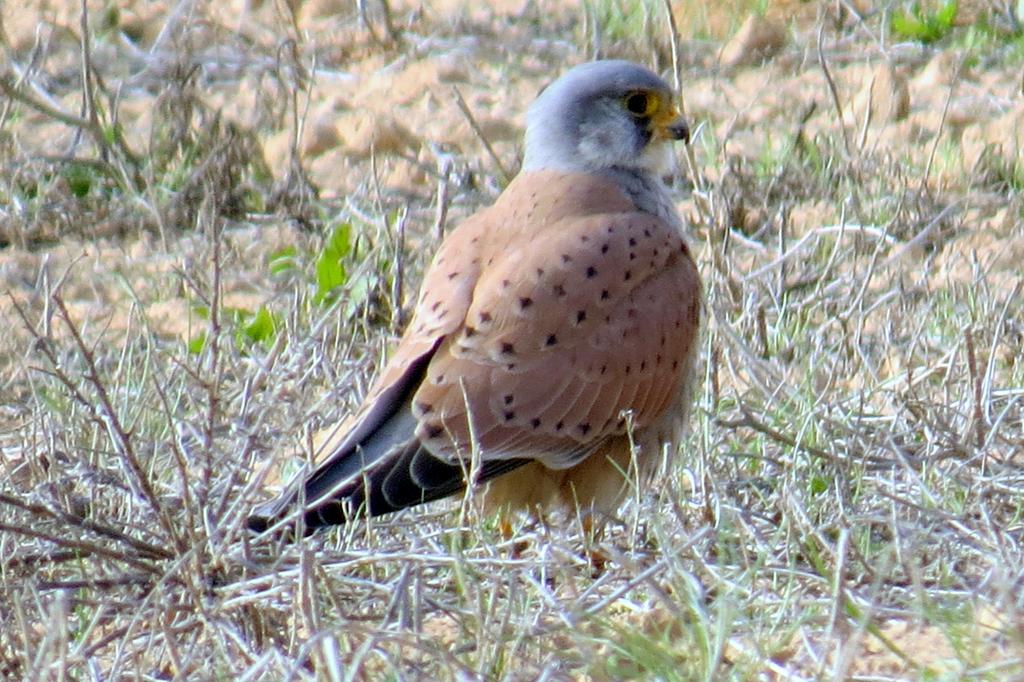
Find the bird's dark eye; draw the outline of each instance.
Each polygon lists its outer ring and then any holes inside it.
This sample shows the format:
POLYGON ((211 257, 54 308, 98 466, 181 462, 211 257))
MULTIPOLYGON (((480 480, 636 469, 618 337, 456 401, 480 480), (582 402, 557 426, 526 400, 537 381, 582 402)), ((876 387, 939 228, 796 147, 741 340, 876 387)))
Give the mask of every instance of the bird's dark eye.
POLYGON ((624 106, 633 116, 643 117, 652 115, 657 108, 657 99, 646 92, 633 92, 626 95, 624 99, 624 106))

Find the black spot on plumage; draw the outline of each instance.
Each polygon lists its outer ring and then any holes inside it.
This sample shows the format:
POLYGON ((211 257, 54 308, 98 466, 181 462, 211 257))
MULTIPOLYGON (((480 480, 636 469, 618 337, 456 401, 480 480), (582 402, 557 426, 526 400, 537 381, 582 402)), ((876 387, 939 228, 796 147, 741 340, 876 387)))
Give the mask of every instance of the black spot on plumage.
POLYGON ((556 284, 553 288, 553 292, 557 297, 561 298, 566 296, 567 292, 562 284, 556 284))
POLYGON ((492 316, 488 311, 483 311, 479 313, 479 319, 481 323, 488 323, 492 321, 492 316))
POLYGON ((515 412, 513 411, 505 411, 503 414, 505 421, 512 421, 515 417, 515 412))
POLYGON ((514 395, 512 394, 507 394, 503 397, 503 401, 506 406, 511 406, 514 401, 514 395))
POLYGON ((601 293, 601 297, 600 295, 601 300, 608 300, 610 297, 609 291, 607 289, 603 289, 601 293))
POLYGON ((589 242, 589 236, 585 235, 581 235, 579 240, 583 243, 585 243, 589 242))
POLYGON ((561 431, 564 427, 564 422, 560 421, 556 423, 555 428, 556 431, 561 431))
POLYGON ((590 423, 585 422, 578 425, 577 428, 583 436, 587 435, 591 429, 590 423))
POLYGON ((676 370, 678 368, 678 364, 679 364, 677 360, 673 360, 672 367, 673 370, 676 370))
POLYGON ((553 346, 557 344, 557 338, 555 334, 550 334, 546 340, 546 346, 553 346))
POLYGON ((567 254, 561 254, 561 259, 562 263, 568 263, 572 261, 572 257, 567 254))
POLYGON ((649 228, 645 228, 643 232, 644 236, 648 238, 652 237, 651 236, 651 232, 649 228))
POLYGON ((608 243, 604 243, 601 248, 601 252, 602 254, 606 254, 609 250, 610 249, 610 245, 608 243))
POLYGON ((628 245, 631 247, 635 247, 637 244, 636 239, 632 237, 630 237, 628 241, 628 245))
POLYGON ((642 371, 646 370, 647 363, 645 362, 647 361, 642 361, 640 365, 640 371, 642 371))
POLYGON ((582 324, 586 320, 587 316, 585 310, 578 310, 576 314, 576 324, 582 324))
POLYGON ((416 409, 420 415, 425 415, 431 413, 433 410, 433 405, 431 404, 420 401, 415 402, 416 409))
POLYGON ((520 297, 519 301, 520 309, 524 310, 530 307, 533 303, 532 298, 528 297, 520 297))
POLYGON ((515 354, 515 348, 513 343, 507 342, 501 342, 501 354, 511 355, 515 354))
POLYGON ((448 280, 452 280, 459 276, 459 272, 457 271, 453 271, 448 274, 448 280))
POLYGON ((596 268, 593 266, 589 266, 586 271, 586 278, 590 279, 594 278, 598 274, 596 268))
POLYGON ((511 283, 509 279, 503 279, 501 283, 502 288, 506 289, 510 287, 511 283))
POLYGON ((631 260, 631 261, 636 259, 636 254, 633 252, 632 251, 629 255, 629 260, 631 260))
POLYGON ((536 429, 540 427, 542 423, 540 419, 535 417, 536 418, 531 419, 530 425, 531 423, 532 428, 536 429))
POLYGON ((425 434, 428 439, 435 439, 441 436, 444 432, 444 427, 438 423, 430 423, 425 425, 425 434))
POLYGON ((624 281, 628 281, 632 278, 632 274, 630 270, 626 270, 623 277, 624 281))
POLYGON ((464 334, 465 338, 471 338, 478 332, 475 328, 467 325, 464 330, 464 334))
POLYGON ((537 267, 539 268, 536 268, 536 274, 538 278, 543 277, 545 273, 545 269, 537 267))

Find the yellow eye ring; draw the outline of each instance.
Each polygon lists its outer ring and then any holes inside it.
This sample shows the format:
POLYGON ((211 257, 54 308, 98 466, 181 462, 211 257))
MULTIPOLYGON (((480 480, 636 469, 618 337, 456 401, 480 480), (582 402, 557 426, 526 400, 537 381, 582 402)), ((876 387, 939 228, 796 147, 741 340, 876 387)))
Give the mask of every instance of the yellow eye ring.
POLYGON ((650 93, 642 91, 634 91, 627 94, 623 99, 623 105, 631 114, 637 117, 650 117, 658 110, 659 106, 658 98, 650 93))

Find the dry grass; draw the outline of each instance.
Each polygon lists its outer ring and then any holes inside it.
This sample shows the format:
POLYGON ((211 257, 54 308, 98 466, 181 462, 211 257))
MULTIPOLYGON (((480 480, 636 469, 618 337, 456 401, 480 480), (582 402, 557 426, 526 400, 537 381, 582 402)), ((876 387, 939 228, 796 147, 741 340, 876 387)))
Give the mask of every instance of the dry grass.
MULTIPOLYGON (((466 11, 361 3, 318 16, 311 7, 255 6, 245 21, 185 2, 151 16, 93 14, 83 33, 76 2, 22 45, 6 20, 0 124, 0 273, 6 334, 0 352, 0 672, 11 678, 464 679, 1009 679, 1024 676, 1024 363, 1019 257, 1024 255, 1019 146, 968 155, 970 137, 999 116, 970 119, 957 108, 962 93, 1000 109, 1020 67, 1016 28, 994 30, 964 47, 965 26, 935 49, 899 43, 886 32, 893 5, 857 16, 849 3, 830 3, 787 27, 791 42, 771 64, 739 71, 718 68, 715 40, 744 18, 733 13, 684 24, 676 53, 690 113, 700 125, 694 149, 702 176, 692 196, 677 182, 707 287, 703 371, 691 435, 656 489, 640 491, 600 546, 612 561, 598 576, 580 556, 581 534, 573 519, 524 527, 508 542, 469 500, 417 510, 280 547, 255 540, 241 528, 246 513, 287 471, 317 426, 340 418, 354 405, 401 319, 441 230, 491 200, 519 152, 503 132, 546 76, 594 51, 672 64, 661 3, 644 3, 645 14, 602 29, 593 18, 620 16, 624 4, 588 2, 583 9, 466 11), (917 76, 943 49, 965 64, 989 65, 984 78, 961 68, 907 126, 866 124, 856 93, 882 58, 917 76), (405 126, 315 148, 319 91, 352 82, 372 92, 327 107, 331 116, 358 115, 367 102, 402 108, 405 126), (424 97, 442 128, 417 125, 420 90, 393 74, 437 59, 473 62, 459 77, 463 112, 446 82, 424 97), (316 262, 341 224, 353 233, 338 288, 323 297, 316 262), (439 138, 472 118, 460 144, 439 138)), ((767 4, 768 17, 788 12, 785 2, 767 4)), ((997 29, 1006 17, 993 11, 984 20, 997 29)))

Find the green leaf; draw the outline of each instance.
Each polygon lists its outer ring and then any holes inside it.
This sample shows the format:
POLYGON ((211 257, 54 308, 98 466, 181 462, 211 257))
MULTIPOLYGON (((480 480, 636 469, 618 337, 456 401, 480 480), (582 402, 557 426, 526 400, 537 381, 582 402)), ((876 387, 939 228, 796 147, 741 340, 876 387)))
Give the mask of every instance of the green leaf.
POLYGON ((93 185, 93 179, 94 170, 83 164, 71 164, 66 167, 62 174, 70 190, 75 197, 79 198, 83 198, 88 195, 93 185))
POLYGON ((265 345, 270 345, 273 341, 276 335, 277 323, 272 314, 264 305, 252 316, 252 319, 241 328, 241 336, 250 343, 261 343, 265 345))
POLYGON ((346 257, 351 251, 352 246, 351 241, 351 227, 350 223, 342 223, 334 228, 324 251, 339 259, 346 257))
POLYGON ((935 15, 937 22, 947 32, 952 28, 958 12, 958 4, 957 0, 950 0, 935 15))
POLYGON ((189 341, 187 345, 187 350, 189 354, 196 355, 200 353, 204 350, 206 343, 206 332, 203 331, 189 341))
POLYGON ((914 40, 919 40, 923 42, 926 31, 926 26, 918 19, 905 12, 901 14, 893 16, 891 22, 892 30, 901 37, 914 40))
POLYGON ((952 30, 958 11, 958 0, 949 0, 938 9, 930 12, 923 11, 919 3, 915 3, 909 12, 905 11, 893 16, 891 25, 892 31, 901 37, 925 43, 934 42, 942 38, 952 30))
POLYGON ((820 476, 815 476, 811 479, 810 486, 810 490, 812 494, 817 495, 827 492, 829 488, 829 484, 827 480, 820 476))
POLYGON ((293 246, 287 246, 270 254, 268 258, 268 265, 271 273, 276 275, 298 269, 298 249, 293 246))
POLYGON ((329 301, 335 290, 346 283, 348 279, 348 274, 343 261, 352 251, 351 238, 351 224, 343 223, 333 229, 318 258, 315 265, 317 289, 316 300, 320 304, 329 301))
POLYGON ((321 254, 316 263, 316 271, 317 289, 316 298, 317 302, 322 303, 328 300, 336 288, 344 284, 347 279, 347 272, 341 263, 325 254, 321 254))

